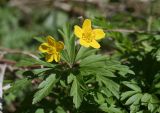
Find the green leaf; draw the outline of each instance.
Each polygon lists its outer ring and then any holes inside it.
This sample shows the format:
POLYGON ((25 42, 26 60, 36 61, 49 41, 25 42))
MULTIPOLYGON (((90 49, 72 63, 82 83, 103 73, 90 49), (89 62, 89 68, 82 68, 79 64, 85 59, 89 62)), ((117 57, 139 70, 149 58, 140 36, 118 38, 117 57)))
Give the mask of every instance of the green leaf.
POLYGON ((55 111, 57 112, 55 113, 66 113, 64 109, 62 107, 58 106, 55 111))
POLYGON ((74 75, 71 73, 67 78, 67 83, 70 84, 74 79, 74 75))
POLYGON ((145 103, 150 101, 151 97, 151 95, 147 93, 146 93, 142 96, 141 101, 145 103))
POLYGON ((130 113, 137 113, 138 110, 139 112, 139 105, 134 105, 133 103, 130 107, 130 113))
POLYGON ((96 75, 96 81, 99 83, 99 87, 102 87, 101 84, 104 84, 107 89, 117 98, 119 98, 119 88, 120 86, 115 82, 109 79, 104 76, 96 75))
POLYGON ((105 63, 106 57, 107 56, 97 55, 91 55, 81 60, 80 65, 81 67, 86 65, 98 62, 104 61, 105 63))
POLYGON ((81 46, 76 56, 75 62, 76 61, 81 60, 85 58, 86 57, 91 56, 89 55, 96 54, 94 53, 98 50, 96 49, 86 48, 82 46, 81 46))
POLYGON ((98 64, 96 64, 98 65, 94 64, 89 66, 84 66, 80 68, 81 73, 83 73, 83 75, 86 74, 84 75, 89 74, 87 75, 91 74, 95 74, 102 75, 108 77, 117 77, 109 70, 105 69, 105 65, 101 64, 100 66, 103 66, 101 67, 94 67, 99 65, 98 64))
POLYGON ((137 91, 141 92, 141 88, 135 84, 134 84, 130 82, 124 81, 123 84, 128 87, 136 91, 137 91))
POLYGON ((119 72, 118 73, 122 76, 124 77, 126 74, 130 74, 134 75, 135 73, 131 70, 130 70, 128 66, 121 65, 120 69, 119 67, 119 72))
POLYGON ((113 95, 106 87, 102 87, 101 90, 102 93, 108 97, 112 97, 113 95))
POLYGON ((105 104, 101 104, 99 108, 103 111, 107 113, 126 113, 124 112, 119 108, 114 107, 116 106, 110 106, 110 107, 106 104, 108 103, 103 103, 105 104))
POLYGON ((69 56, 68 57, 67 61, 68 60, 67 62, 71 64, 73 64, 75 60, 75 38, 72 32, 71 31, 70 25, 68 23, 67 25, 63 27, 63 30, 59 30, 59 32, 63 37, 65 45, 66 52, 64 56, 63 54, 63 58, 65 58, 65 56, 69 56))
POLYGON ((70 62, 70 59, 68 54, 66 50, 63 50, 61 53, 61 59, 65 61, 66 62, 70 62))
POLYGON ((7 93, 11 93, 12 91, 13 94, 17 94, 18 92, 23 90, 27 88, 31 83, 31 81, 26 78, 22 78, 24 79, 16 80, 16 82, 12 84, 12 87, 8 90, 4 92, 7 93))
POLYGON ((50 76, 38 86, 40 87, 38 87, 40 90, 36 92, 34 96, 32 104, 33 103, 34 104, 40 101, 49 94, 52 90, 52 89, 56 83, 57 83, 58 79, 56 79, 56 75, 54 74, 50 74, 52 75, 48 75, 50 76))
POLYGON ((126 101, 125 105, 129 105, 135 103, 133 104, 138 104, 142 96, 142 94, 138 93, 132 96, 126 101))
POLYGON ((45 38, 43 37, 34 37, 35 41, 36 39, 37 41, 42 43, 45 42, 45 38))
POLYGON ((148 110, 153 111, 154 111, 155 107, 154 108, 154 104, 150 103, 148 105, 148 110))
POLYGON ((158 104, 159 103, 160 105, 160 100, 159 99, 156 95, 152 95, 151 99, 150 100, 151 103, 154 104, 158 104))
POLYGON ((160 49, 158 49, 155 54, 157 61, 160 61, 160 49))
POLYGON ((155 83, 155 88, 160 88, 160 82, 156 84, 155 83))
POLYGON ((43 109, 37 109, 35 113, 45 113, 43 109))
POLYGON ((97 92, 96 97, 94 95, 94 100, 99 104, 103 104, 105 101, 105 99, 102 94, 97 92))
POLYGON ((136 91, 127 91, 121 94, 121 99, 122 101, 125 100, 125 99, 130 97, 136 93, 139 93, 136 91))
POLYGON ((79 81, 78 81, 77 77, 74 77, 74 78, 70 92, 70 96, 73 96, 73 103, 74 103, 76 108, 79 108, 81 104, 83 97, 81 90, 79 81))
POLYGON ((39 74, 38 75, 42 73, 51 69, 53 68, 42 68, 40 69, 34 69, 31 71, 35 74, 39 74))
POLYGON ((29 66, 38 65, 42 65, 48 67, 54 67, 57 65, 49 63, 41 60, 39 59, 30 58, 26 58, 22 60, 17 64, 15 65, 18 66, 29 66))

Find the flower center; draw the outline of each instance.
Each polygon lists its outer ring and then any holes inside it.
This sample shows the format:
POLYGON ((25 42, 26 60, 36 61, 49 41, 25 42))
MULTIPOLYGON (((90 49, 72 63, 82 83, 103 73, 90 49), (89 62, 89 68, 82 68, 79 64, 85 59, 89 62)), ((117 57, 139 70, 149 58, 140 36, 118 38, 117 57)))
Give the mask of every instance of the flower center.
POLYGON ((82 34, 82 39, 86 41, 88 43, 92 42, 95 37, 95 34, 91 32, 86 32, 82 34))
POLYGON ((49 47, 48 54, 55 54, 57 52, 55 48, 56 47, 49 47))

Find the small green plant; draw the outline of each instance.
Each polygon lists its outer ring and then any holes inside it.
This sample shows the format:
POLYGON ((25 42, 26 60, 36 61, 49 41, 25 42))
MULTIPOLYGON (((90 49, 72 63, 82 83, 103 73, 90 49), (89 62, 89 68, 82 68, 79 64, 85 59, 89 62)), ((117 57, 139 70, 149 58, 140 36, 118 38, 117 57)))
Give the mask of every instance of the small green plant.
POLYGON ((120 86, 121 80, 125 79, 127 75, 132 75, 135 73, 129 69, 128 66, 122 65, 120 62, 109 56, 100 54, 99 49, 93 49, 96 48, 100 48, 100 46, 96 40, 99 39, 104 38, 105 34, 102 29, 91 29, 91 21, 86 18, 81 29, 78 25, 74 27, 74 36, 69 25, 60 30, 59 31, 63 38, 64 42, 58 42, 50 36, 48 36, 46 42, 42 37, 37 40, 43 43, 39 46, 39 50, 42 52, 39 59, 33 59, 29 58, 22 60, 19 64, 19 66, 26 66, 41 65, 41 68, 30 70, 32 71, 25 71, 24 74, 28 76, 19 82, 24 85, 16 85, 20 83, 13 84, 14 87, 10 88, 10 93, 14 92, 14 90, 19 88, 23 89, 28 86, 27 84, 32 82, 33 88, 27 92, 35 92, 33 98, 32 104, 32 109, 27 109, 27 108, 19 110, 21 112, 35 112, 37 113, 42 112, 50 113, 54 112, 61 113, 68 113, 66 112, 75 113, 103 112, 114 113, 122 113, 126 112, 126 111, 120 101, 120 86), (80 46, 75 37, 75 35, 79 38, 80 38, 80 46), (90 46, 94 48, 90 48, 90 46))
POLYGON ((111 24, 100 18, 93 19, 95 29, 92 28, 91 24, 91 20, 87 19, 83 22, 82 28, 76 25, 74 27, 74 34, 72 31, 71 26, 67 25, 61 29, 58 30, 62 38, 63 36, 63 41, 57 41, 52 36, 48 36, 45 38, 35 38, 41 43, 38 49, 40 50, 39 59, 27 58, 22 60, 17 66, 32 66, 34 69, 23 71, 24 78, 15 82, 9 90, 5 92, 5 99, 7 103, 19 97, 25 96, 24 100, 21 100, 22 103, 33 103, 29 105, 24 104, 22 108, 17 110, 18 113, 84 113, 160 113, 160 71, 159 67, 160 55, 159 45, 160 39, 159 35, 151 32, 137 33, 138 32, 128 33, 121 33, 116 31, 112 31, 113 26, 111 24), (112 38, 110 45, 114 51, 111 55, 101 54, 99 42, 97 40, 105 38, 106 36, 112 38), (101 28, 105 29, 109 28, 112 30, 105 33, 101 28))

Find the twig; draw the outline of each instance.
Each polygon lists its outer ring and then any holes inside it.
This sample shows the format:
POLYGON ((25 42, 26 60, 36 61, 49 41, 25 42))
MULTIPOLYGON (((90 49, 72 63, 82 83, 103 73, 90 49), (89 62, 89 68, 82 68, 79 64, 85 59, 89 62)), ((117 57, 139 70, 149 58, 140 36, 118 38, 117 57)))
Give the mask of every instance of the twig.
POLYGON ((0 111, 1 109, 0 113, 2 113, 2 109, 3 109, 2 105, 3 91, 3 81, 6 68, 7 65, 5 64, 0 64, 0 101, 1 99, 0 104, 0 111))
POLYGON ((149 16, 148 18, 147 22, 148 20, 147 31, 150 32, 151 30, 153 18, 153 14, 152 16, 153 10, 153 1, 150 1, 149 16))
POLYGON ((109 30, 109 29, 104 31, 109 32, 115 32, 128 33, 140 33, 140 34, 144 33, 149 34, 160 34, 160 31, 150 31, 150 32, 142 30, 138 30, 126 29, 113 29, 109 30))
POLYGON ((12 54, 23 54, 33 58, 38 59, 38 57, 31 53, 26 51, 15 50, 6 48, 0 47, 0 52, 1 50, 3 54, 11 53, 12 54))

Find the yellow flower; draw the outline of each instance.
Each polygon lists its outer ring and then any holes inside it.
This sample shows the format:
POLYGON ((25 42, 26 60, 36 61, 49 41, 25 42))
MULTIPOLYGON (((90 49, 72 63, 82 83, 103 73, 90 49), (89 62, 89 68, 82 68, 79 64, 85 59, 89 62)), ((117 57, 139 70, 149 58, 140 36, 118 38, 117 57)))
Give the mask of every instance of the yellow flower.
POLYGON ((74 27, 74 33, 79 39, 80 37, 80 43, 81 45, 86 47, 90 47, 90 46, 94 48, 100 48, 100 44, 95 40, 97 40, 101 39, 105 37, 105 34, 103 30, 101 29, 92 29, 91 24, 91 20, 87 19, 85 19, 84 24, 83 22, 82 28, 76 25, 74 27))
POLYGON ((62 49, 63 51, 64 46, 63 42, 59 41, 58 42, 51 36, 47 36, 46 39, 47 41, 41 44, 38 49, 43 53, 47 53, 45 58, 47 62, 52 62, 54 59, 56 62, 60 61, 60 53, 59 53, 62 49))

